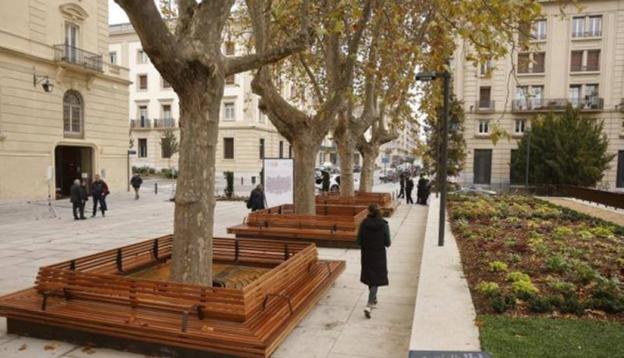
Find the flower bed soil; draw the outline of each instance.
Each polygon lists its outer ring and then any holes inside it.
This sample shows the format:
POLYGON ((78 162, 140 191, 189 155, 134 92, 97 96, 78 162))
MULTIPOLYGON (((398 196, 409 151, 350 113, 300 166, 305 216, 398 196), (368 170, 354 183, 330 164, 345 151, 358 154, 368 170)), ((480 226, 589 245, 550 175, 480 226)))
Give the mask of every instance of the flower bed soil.
POLYGON ((512 315, 536 315, 579 316, 624 321, 624 228, 598 219, 527 196, 496 196, 452 195, 449 199, 449 215, 452 229, 460 249, 463 266, 477 311, 481 314, 506 312, 512 315))

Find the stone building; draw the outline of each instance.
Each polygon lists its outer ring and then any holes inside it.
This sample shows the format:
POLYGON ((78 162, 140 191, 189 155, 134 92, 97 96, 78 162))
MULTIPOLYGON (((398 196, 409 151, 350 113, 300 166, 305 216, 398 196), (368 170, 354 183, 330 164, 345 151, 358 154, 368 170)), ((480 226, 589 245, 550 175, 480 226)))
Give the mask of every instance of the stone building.
POLYGON ((557 2, 543 2, 543 16, 531 26, 533 49, 529 52, 519 52, 502 60, 481 64, 477 66, 465 60, 465 46, 460 43, 451 64, 454 76, 454 90, 459 99, 464 101, 466 116, 464 136, 467 144, 467 156, 464 170, 458 179, 464 185, 505 189, 511 185, 524 183, 524 173, 512 173, 510 167, 511 158, 516 154, 517 143, 527 129, 533 116, 550 111, 563 111, 569 103, 580 109, 584 115, 604 122, 604 130, 609 140, 609 152, 617 155, 598 187, 611 190, 624 190, 624 0, 580 1, 581 7, 568 6, 565 10, 566 16, 562 17, 557 2), (511 140, 502 139, 495 145, 490 138, 493 126, 499 126, 512 136, 511 140), (510 75, 512 64, 516 67, 516 78, 510 75))
MULTIPOLYGON (((160 170, 164 168, 177 167, 177 154, 170 158, 164 158, 161 146, 161 140, 165 130, 172 130, 179 139, 178 123, 179 115, 178 97, 171 87, 161 76, 142 49, 140 41, 131 24, 109 25, 110 38, 109 53, 110 62, 129 68, 131 82, 129 99, 130 117, 130 134, 135 154, 131 155, 131 166, 136 167, 148 167, 160 170)), ((222 102, 219 135, 216 157, 216 173, 234 171, 237 186, 245 186, 259 183, 259 175, 262 168, 262 158, 292 158, 292 151, 287 140, 280 135, 268 119, 258 108, 258 97, 251 92, 252 72, 247 72, 228 77, 222 102)), ((223 51, 224 55, 234 55, 241 51, 234 42, 225 41, 223 51)), ((287 86, 283 86, 283 91, 291 91, 287 86)), ((222 180, 222 176, 217 175, 217 181, 222 180)))
POLYGON ((108 63, 108 0, 84 0, 80 1, 62 0, 0 1, 0 199, 15 198, 39 199, 67 195, 72 181, 77 178, 84 178, 90 181, 95 174, 102 174, 112 191, 126 189, 128 174, 127 160, 128 140, 128 74, 126 69, 108 63))

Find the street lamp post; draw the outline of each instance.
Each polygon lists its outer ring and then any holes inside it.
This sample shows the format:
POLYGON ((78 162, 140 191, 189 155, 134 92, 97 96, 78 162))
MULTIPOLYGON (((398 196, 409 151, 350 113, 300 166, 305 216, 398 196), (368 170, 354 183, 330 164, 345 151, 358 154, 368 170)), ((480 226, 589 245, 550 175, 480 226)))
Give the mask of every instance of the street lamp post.
POLYGON ((438 184, 440 192, 440 206, 439 217, 438 240, 438 246, 444 246, 445 234, 446 207, 447 185, 448 140, 449 112, 450 82, 450 74, 447 70, 442 72, 421 72, 416 75, 416 80, 428 82, 438 78, 443 78, 443 114, 441 120, 441 149, 438 171, 438 184))

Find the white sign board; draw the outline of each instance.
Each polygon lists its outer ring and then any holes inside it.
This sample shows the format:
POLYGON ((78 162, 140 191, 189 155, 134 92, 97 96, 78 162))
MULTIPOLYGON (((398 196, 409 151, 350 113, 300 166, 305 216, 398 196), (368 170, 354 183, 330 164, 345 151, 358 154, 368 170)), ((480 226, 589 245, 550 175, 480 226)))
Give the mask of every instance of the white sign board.
POLYGON ((293 159, 264 159, 264 187, 266 199, 268 207, 272 207, 284 204, 293 204, 294 186, 294 164, 293 159))

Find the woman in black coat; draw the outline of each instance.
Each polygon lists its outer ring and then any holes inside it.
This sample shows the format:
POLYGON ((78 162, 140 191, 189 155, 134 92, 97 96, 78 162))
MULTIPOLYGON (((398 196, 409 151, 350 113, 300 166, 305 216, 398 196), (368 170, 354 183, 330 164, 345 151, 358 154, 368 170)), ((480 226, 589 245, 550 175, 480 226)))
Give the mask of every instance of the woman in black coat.
POLYGON ((368 206, 368 215, 364 221, 360 224, 357 240, 357 244, 361 247, 361 282, 365 284, 369 287, 369 293, 367 305, 364 311, 366 318, 371 318, 371 310, 377 305, 377 291, 379 286, 388 286, 388 275, 386 255, 386 247, 389 247, 391 243, 389 227, 387 222, 382 218, 378 204, 373 204, 368 206))

